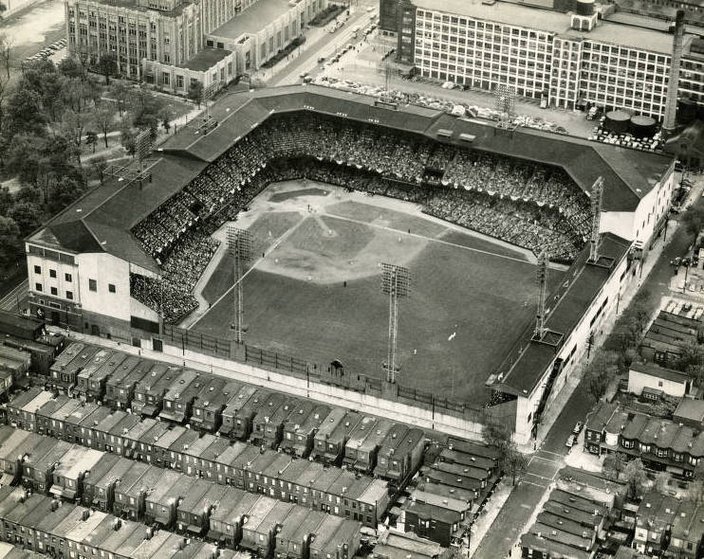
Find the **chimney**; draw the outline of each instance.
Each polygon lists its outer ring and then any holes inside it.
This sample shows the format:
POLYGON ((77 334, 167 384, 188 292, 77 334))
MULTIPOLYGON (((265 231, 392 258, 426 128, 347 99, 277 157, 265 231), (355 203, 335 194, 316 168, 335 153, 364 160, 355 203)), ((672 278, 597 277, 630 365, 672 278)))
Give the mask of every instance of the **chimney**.
POLYGON ((678 10, 676 15, 671 65, 668 78, 668 86, 666 100, 665 112, 663 120, 663 130, 665 134, 669 136, 673 133, 676 126, 676 115, 678 86, 683 46, 684 24, 684 10, 678 10))

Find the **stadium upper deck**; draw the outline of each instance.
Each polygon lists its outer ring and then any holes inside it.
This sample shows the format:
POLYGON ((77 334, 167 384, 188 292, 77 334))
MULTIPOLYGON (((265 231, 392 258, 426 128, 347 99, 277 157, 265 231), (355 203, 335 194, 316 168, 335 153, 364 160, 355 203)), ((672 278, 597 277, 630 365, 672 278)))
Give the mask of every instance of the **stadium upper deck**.
POLYGON ((129 181, 116 177, 101 188, 92 191, 52 220, 41 230, 27 240, 31 243, 75 253, 90 252, 105 252, 158 275, 159 269, 152 257, 145 252, 130 230, 169 198, 181 190, 206 167, 240 139, 275 113, 309 111, 401 130, 465 147, 562 167, 585 192, 589 193, 595 180, 602 175, 606 185, 603 201, 604 212, 634 212, 642 201, 668 174, 672 159, 657 154, 635 151, 530 129, 500 130, 490 121, 454 117, 443 112, 410 105, 400 106, 396 109, 379 105, 374 98, 312 86, 306 87, 292 86, 229 95, 218 102, 210 111, 218 126, 208 134, 203 134, 202 121, 197 119, 166 143, 148 167, 151 177, 149 181, 129 181))

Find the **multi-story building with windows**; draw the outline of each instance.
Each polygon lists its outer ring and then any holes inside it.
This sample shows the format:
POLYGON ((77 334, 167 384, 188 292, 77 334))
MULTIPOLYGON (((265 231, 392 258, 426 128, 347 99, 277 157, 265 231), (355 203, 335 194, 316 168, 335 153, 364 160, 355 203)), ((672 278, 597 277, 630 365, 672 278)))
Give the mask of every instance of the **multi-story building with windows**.
MULTIPOLYGON (((399 61, 416 66, 422 76, 492 91, 499 85, 509 86, 518 96, 543 99, 553 106, 572 109, 588 102, 607 109, 622 108, 636 113, 660 118, 664 114, 673 37, 666 22, 622 13, 598 12, 592 0, 575 1, 574 10, 567 13, 508 2, 469 2, 450 0, 439 5, 431 0, 398 0, 395 13, 399 61)), ((685 37, 679 88, 681 95, 704 103, 704 41, 688 33, 685 37)), ((393 18, 386 17, 387 27, 393 27, 393 18)))
POLYGON ((118 73, 133 79, 142 80, 182 93, 186 92, 195 79, 206 87, 212 83, 226 83, 243 73, 257 68, 301 34, 305 25, 327 5, 326 0, 295 0, 291 2, 280 0, 134 0, 118 1, 90 0, 65 0, 69 51, 89 64, 95 64, 103 54, 114 54, 118 73), (226 38, 235 33, 230 44, 219 35, 214 39, 210 33, 222 31, 226 38))

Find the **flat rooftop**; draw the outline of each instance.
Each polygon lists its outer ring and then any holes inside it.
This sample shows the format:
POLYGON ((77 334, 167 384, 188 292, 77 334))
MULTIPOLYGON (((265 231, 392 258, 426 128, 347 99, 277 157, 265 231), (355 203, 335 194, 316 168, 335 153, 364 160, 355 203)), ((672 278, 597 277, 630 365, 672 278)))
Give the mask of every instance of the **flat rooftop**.
POLYGON ((258 0, 255 4, 245 10, 239 15, 233 18, 209 34, 209 35, 232 39, 237 39, 244 34, 253 34, 258 32, 292 8, 288 0, 258 0))
POLYGON ((206 71, 208 70, 217 63, 227 57, 232 52, 225 49, 205 48, 207 49, 202 50, 185 63, 179 66, 186 69, 197 71, 206 71))
MULTIPOLYGON (((632 25, 633 21, 625 20, 623 24, 613 21, 600 20, 597 26, 591 32, 579 31, 570 28, 570 14, 551 10, 531 7, 499 1, 492 5, 483 4, 481 0, 444 0, 440 8, 435 0, 414 0, 413 3, 419 8, 431 11, 440 11, 490 21, 503 23, 530 29, 537 29, 562 36, 622 45, 638 49, 669 54, 672 49, 673 36, 665 30, 641 27, 632 25)), ((685 35, 685 46, 692 40, 693 35, 685 35)), ((643 20, 638 20, 639 25, 643 25, 643 20)))

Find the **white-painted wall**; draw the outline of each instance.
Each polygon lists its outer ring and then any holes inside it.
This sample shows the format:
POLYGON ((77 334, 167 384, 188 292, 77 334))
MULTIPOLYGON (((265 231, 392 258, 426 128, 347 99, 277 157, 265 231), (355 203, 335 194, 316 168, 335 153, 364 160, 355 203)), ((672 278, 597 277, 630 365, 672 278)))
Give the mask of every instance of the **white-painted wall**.
POLYGON ((129 284, 129 264, 125 261, 106 253, 85 253, 77 256, 77 261, 80 272, 79 283, 83 310, 94 313, 113 317, 120 320, 129 321, 131 308, 129 284), (91 291, 89 285, 91 278, 97 282, 97 291, 91 291), (115 293, 109 292, 109 284, 115 285, 115 293))
POLYGON ((685 396, 687 391, 687 384, 684 379, 680 382, 663 378, 643 372, 637 371, 633 369, 629 370, 628 387, 628 391, 640 396, 644 388, 648 388, 656 390, 660 390, 666 394, 674 397, 681 398, 685 396))
POLYGON ((29 291, 39 298, 46 296, 64 300, 68 303, 80 304, 79 271, 78 266, 46 258, 33 254, 27 254, 28 275, 29 291), (67 292, 71 292, 73 299, 67 299, 67 292), (51 288, 56 289, 56 294, 52 294, 51 288), (40 273, 34 270, 38 265, 40 273), (51 271, 54 271, 56 277, 52 277, 51 271), (40 291, 37 284, 42 286, 40 291), (66 278, 68 273, 71 278, 66 278))

